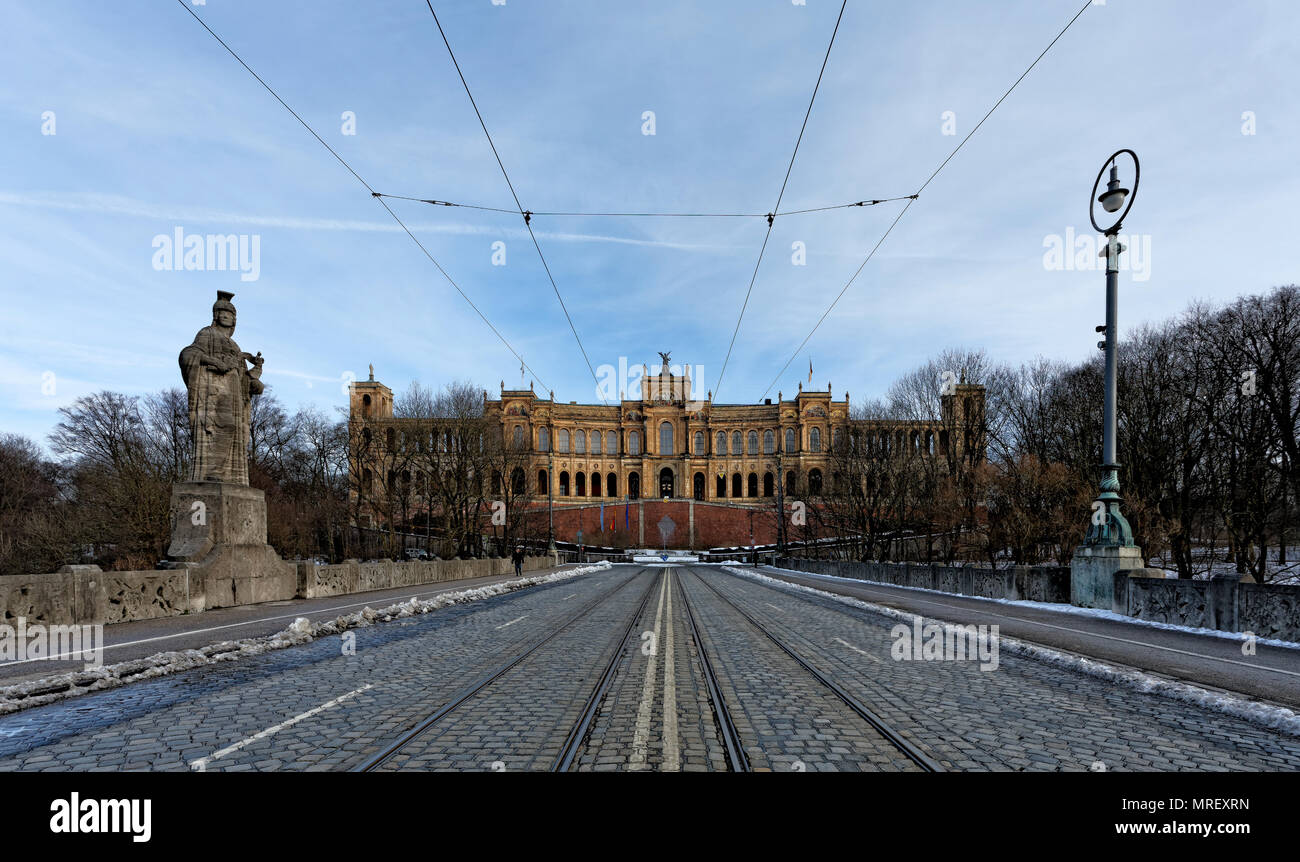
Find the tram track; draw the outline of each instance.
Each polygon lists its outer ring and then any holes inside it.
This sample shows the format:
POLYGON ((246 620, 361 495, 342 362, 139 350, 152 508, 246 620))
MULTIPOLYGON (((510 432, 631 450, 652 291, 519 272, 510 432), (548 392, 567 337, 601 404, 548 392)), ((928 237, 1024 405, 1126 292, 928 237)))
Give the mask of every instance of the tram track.
MULTIPOLYGON (((900 733, 865 703, 815 667, 785 641, 693 570, 694 579, 746 621, 755 630, 787 656, 871 727, 876 734, 924 772, 942 772, 947 770, 918 746, 900 733)), ((730 718, 730 710, 723 701, 716 677, 701 639, 689 598, 683 588, 683 599, 701 657, 701 663, 707 665, 706 674, 721 736, 730 753, 732 742, 728 738, 725 727, 729 726, 734 735, 734 726, 730 718)), ((744 754, 737 737, 733 742, 744 754)))
MULTIPOLYGON (((471 699, 485 691, 564 632, 568 630, 640 578, 643 572, 639 571, 630 577, 602 593, 565 618, 542 636, 532 641, 455 693, 437 709, 349 770, 353 772, 371 772, 377 770, 417 740, 436 738, 437 725, 471 699)), ((641 616, 656 583, 653 578, 613 652, 612 656, 564 744, 560 755, 552 766, 553 770, 562 764, 568 768, 617 665, 618 660, 624 653, 637 619, 641 616)))

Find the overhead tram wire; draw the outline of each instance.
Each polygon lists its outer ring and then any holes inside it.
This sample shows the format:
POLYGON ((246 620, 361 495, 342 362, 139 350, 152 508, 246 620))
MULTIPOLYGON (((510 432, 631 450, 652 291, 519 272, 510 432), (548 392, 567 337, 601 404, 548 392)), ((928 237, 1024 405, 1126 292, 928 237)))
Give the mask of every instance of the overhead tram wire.
MULTIPOLYGON (((584 211, 526 211, 376 192, 375 196, 379 197, 417 202, 438 206, 468 208, 477 210, 530 216, 610 218, 614 217, 657 218, 767 218, 770 213, 704 212, 606 212, 584 211)), ((859 207, 873 206, 885 203, 914 198, 915 194, 882 199, 870 199, 848 203, 772 213, 774 217, 812 213, 859 207)))
POLYGON ((382 195, 374 190, 366 180, 357 173, 297 112, 292 109, 266 81, 254 71, 251 67, 182 0, 176 1, 260 84, 359 182, 369 191, 371 195, 392 217, 449 283, 512 354, 517 358, 544 390, 548 389, 538 374, 526 363, 521 355, 510 343, 416 237, 407 226, 382 199, 382 195))
POLYGON ((531 226, 531 213, 524 209, 520 201, 466 80, 430 0, 425 0, 441 36, 466 93, 474 110, 498 164, 517 206, 559 303, 567 320, 594 382, 598 396, 608 406, 608 402, 600 392, 600 382, 557 285, 531 226))
POLYGON ((819 73, 799 134, 786 171, 776 204, 767 216, 768 227, 745 296, 713 394, 716 399, 721 387, 725 373, 756 279, 773 227, 798 152, 829 58, 848 0, 843 0, 819 73))
POLYGON ((918 197, 957 154, 992 114, 1009 96, 1092 4, 1094 0, 1085 0, 1084 4, 1043 50, 924 182, 885 231, 859 267, 836 296, 760 397, 760 402, 779 381, 781 377, 851 286, 882 244, 918 197))

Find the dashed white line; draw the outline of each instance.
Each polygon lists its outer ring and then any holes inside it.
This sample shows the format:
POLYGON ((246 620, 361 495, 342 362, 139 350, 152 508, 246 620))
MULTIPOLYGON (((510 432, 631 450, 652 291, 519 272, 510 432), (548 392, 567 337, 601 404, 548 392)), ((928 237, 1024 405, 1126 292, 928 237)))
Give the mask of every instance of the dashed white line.
POLYGON ((661 586, 653 633, 655 649, 649 653, 643 684, 643 693, 638 709, 631 754, 629 758, 629 769, 635 771, 647 768, 648 746, 654 690, 657 649, 662 622, 668 583, 668 573, 665 569, 661 582, 661 586))
MULTIPOLYGON (((325 608, 309 608, 293 613, 263 617, 227 624, 219 625, 105 645, 104 652, 149 643, 199 635, 222 630, 249 626, 286 619, 294 619, 301 616, 315 616, 331 614, 336 611, 348 610, 376 604, 380 601, 391 604, 391 600, 373 597, 369 600, 325 608)), ((0 662, 0 667, 10 667, 34 661, 49 660, 58 660, 77 655, 72 652, 65 652, 55 655, 39 658, 0 662)), ((417 598, 421 595, 430 597, 463 588, 459 585, 445 587, 429 591, 412 597, 417 598)))
MULTIPOLYGON (((1029 619, 1004 612, 971 608, 974 612, 987 614, 995 617, 1003 617, 1032 625, 1084 636, 1112 641, 1174 653, 1186 656, 1246 667, 1255 670, 1300 677, 1299 672, 1190 651, 1147 642, 1093 632, 1029 619)), ((912 599, 909 595, 908 600, 921 604, 943 608, 952 614, 964 609, 959 606, 921 599, 912 599)), ((862 598, 849 593, 847 597, 870 601, 873 584, 865 583, 860 589, 867 595, 862 598)), ((983 599, 979 597, 955 595, 957 599, 983 599)), ((897 601, 903 598, 886 592, 885 596, 897 601)), ((889 607, 894 607, 877 598, 876 601, 889 607)), ((816 577, 815 573, 800 573, 812 575, 816 577)), ((934 617, 939 620, 945 617, 934 617)))
POLYGON ((663 735, 663 771, 675 772, 680 771, 680 756, 678 738, 676 689, 673 626, 673 591, 671 587, 672 574, 671 569, 668 573, 669 584, 667 591, 667 617, 663 693, 663 710, 664 714, 663 735))
POLYGON ((562 601, 566 601, 576 596, 578 594, 570 594, 569 596, 563 597, 562 601))
POLYGON ((525 614, 501 625, 495 627, 496 630, 500 630, 512 625, 524 619, 529 615, 525 614))
POLYGON ((839 638, 837 636, 834 640, 844 646, 870 659, 879 663, 880 659, 839 638))
POLYGON ((190 768, 195 771, 205 771, 208 764, 218 759, 240 750, 256 741, 274 734, 303 720, 339 704, 345 700, 373 687, 370 683, 362 687, 354 690, 285 721, 257 733, 210 755, 190 762, 190 768))
POLYGON ((782 608, 771 603, 765 602, 763 603, 766 604, 770 607, 780 612, 785 612, 782 608))

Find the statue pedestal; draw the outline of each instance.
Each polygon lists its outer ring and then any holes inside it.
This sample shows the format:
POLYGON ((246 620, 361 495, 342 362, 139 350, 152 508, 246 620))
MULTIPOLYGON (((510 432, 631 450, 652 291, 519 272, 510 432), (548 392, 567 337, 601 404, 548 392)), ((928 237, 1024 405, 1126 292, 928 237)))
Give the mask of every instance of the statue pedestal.
POLYGON ((1115 596, 1114 579, 1115 573, 1119 571, 1145 569, 1146 562, 1140 548, 1133 546, 1081 545, 1076 550, 1071 562, 1071 603, 1077 606, 1112 610, 1115 596))
POLYGON ((172 538, 167 554, 174 567, 187 567, 202 585, 203 607, 197 610, 293 598, 296 591, 296 575, 293 563, 281 560, 278 554, 266 541, 266 504, 263 492, 244 485, 219 482, 190 482, 174 484, 171 502, 172 538))

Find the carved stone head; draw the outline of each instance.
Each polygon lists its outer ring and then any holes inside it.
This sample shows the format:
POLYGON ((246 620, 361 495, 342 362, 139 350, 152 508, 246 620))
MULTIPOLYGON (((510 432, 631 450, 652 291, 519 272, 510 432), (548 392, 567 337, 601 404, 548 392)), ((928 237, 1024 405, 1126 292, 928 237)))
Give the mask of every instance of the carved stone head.
POLYGON ((213 325, 226 329, 233 333, 236 323, 236 310, 231 300, 234 294, 227 291, 217 291, 218 298, 212 307, 213 319, 213 325))

